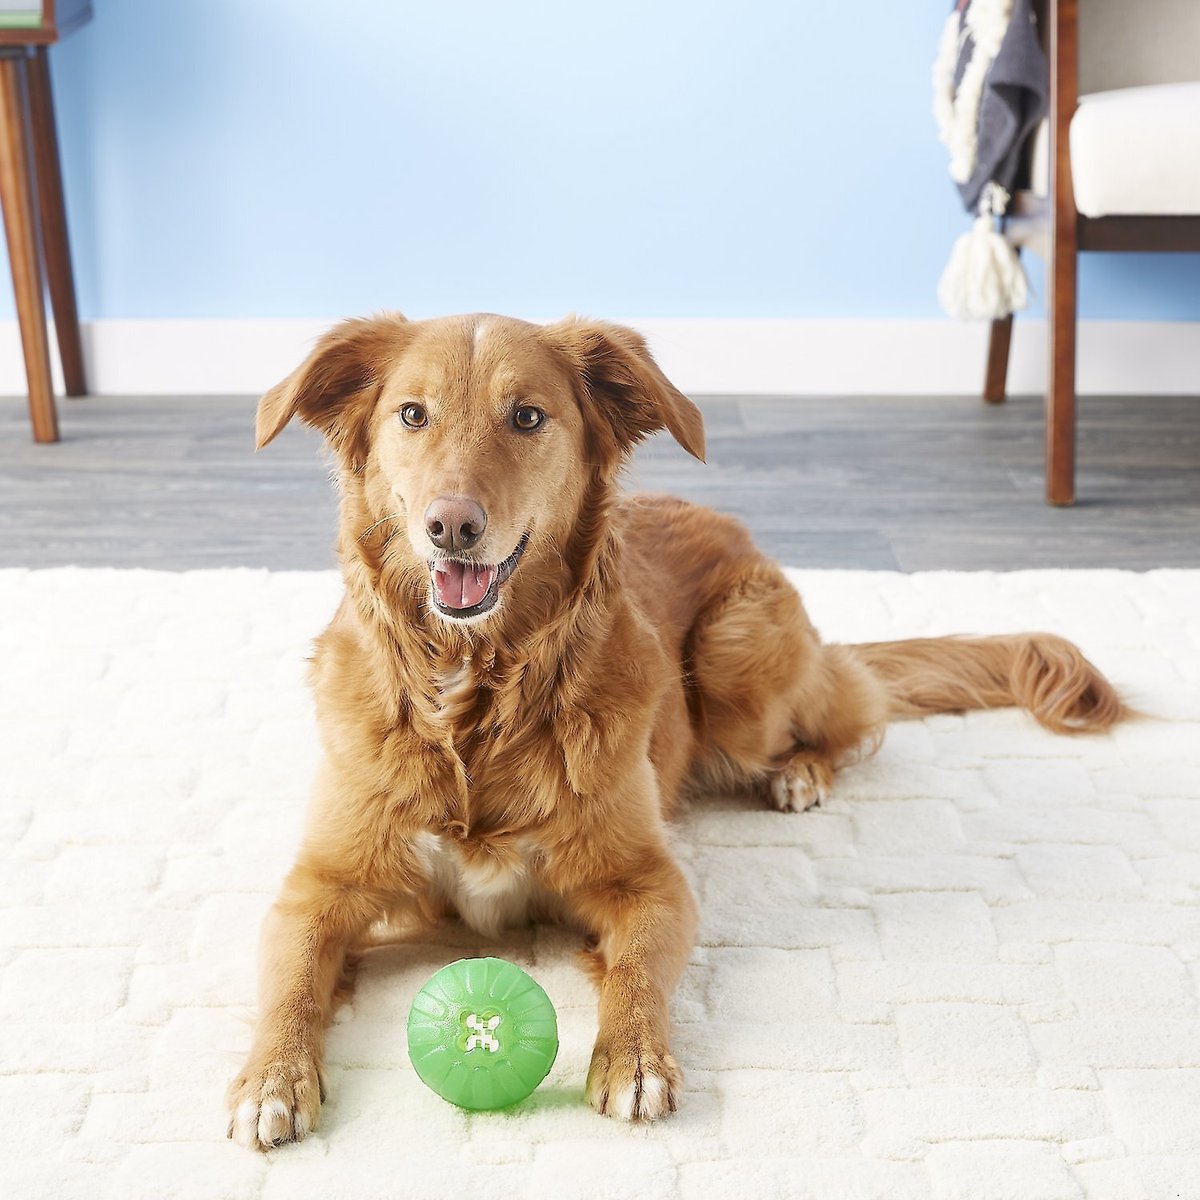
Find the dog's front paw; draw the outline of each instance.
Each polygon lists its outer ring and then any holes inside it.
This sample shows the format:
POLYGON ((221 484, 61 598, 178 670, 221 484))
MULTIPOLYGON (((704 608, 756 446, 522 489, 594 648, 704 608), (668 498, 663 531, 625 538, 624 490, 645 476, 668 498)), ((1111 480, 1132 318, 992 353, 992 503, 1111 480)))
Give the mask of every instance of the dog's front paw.
POLYGON ((227 1135, 248 1148, 264 1150, 292 1141, 301 1141, 317 1124, 324 1092, 316 1065, 308 1055, 298 1054, 293 1057, 262 1061, 252 1058, 243 1071, 231 1084, 226 1098, 230 1117, 227 1135))
POLYGON ((671 1053, 646 1050, 616 1049, 598 1043, 593 1054, 588 1075, 586 1093, 588 1101, 597 1112, 626 1120, 653 1120, 676 1110, 682 1087, 682 1075, 671 1053))

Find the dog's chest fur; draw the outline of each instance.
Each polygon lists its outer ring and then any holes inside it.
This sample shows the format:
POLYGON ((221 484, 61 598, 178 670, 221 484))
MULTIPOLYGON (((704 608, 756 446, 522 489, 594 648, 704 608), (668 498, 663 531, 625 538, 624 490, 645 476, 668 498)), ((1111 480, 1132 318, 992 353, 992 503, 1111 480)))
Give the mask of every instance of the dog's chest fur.
MULTIPOLYGON (((461 840, 450 834, 428 829, 417 837, 417 848, 427 872, 431 891, 436 900, 456 912, 469 927, 488 936, 546 913, 547 894, 534 875, 541 853, 532 837, 519 831, 523 822, 518 816, 525 781, 509 777, 515 765, 502 760, 498 763, 465 762, 469 769, 483 767, 471 788, 467 823, 476 833, 461 840), (509 821, 516 817, 516 829, 509 821)), ((475 721, 481 716, 479 677, 468 659, 443 673, 437 683, 442 716, 469 746, 476 737, 475 721)))
POLYGON ((533 867, 537 851, 530 839, 514 839, 506 846, 472 853, 471 847, 458 844, 449 836, 427 831, 417 835, 416 846, 427 873, 431 893, 442 905, 453 910, 469 927, 486 936, 494 936, 503 928, 521 924, 544 912, 547 896, 535 879, 533 867))
POLYGON ((529 833, 543 825, 568 789, 565 751, 544 699, 540 707, 528 705, 521 679, 501 683, 467 659, 443 669, 436 678, 436 721, 451 736, 453 751, 469 781, 465 812, 458 815, 472 835, 488 838, 502 831, 506 835, 529 833))

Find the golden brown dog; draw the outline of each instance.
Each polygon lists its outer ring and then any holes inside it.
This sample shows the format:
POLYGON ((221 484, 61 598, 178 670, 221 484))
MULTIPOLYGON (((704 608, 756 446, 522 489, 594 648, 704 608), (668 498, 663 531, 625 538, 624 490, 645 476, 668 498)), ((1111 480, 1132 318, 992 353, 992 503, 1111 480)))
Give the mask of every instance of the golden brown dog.
POLYGON ((263 927, 260 1019, 246 1066, 229 1088, 230 1134, 253 1148, 301 1139, 319 1120, 323 1035, 347 957, 378 922, 455 915, 484 933, 535 915, 571 921, 586 933, 599 988, 599 1029, 585 1092, 598 1112, 650 1120, 676 1108, 682 1077, 670 1051, 668 999, 691 951, 696 907, 668 845, 666 820, 685 781, 707 778, 763 786, 780 810, 803 810, 819 800, 843 759, 877 743, 888 718, 1019 703, 1055 731, 1104 730, 1125 713, 1111 686, 1071 644, 1049 634, 823 646, 791 585, 734 521, 673 499, 618 497, 618 472, 636 441, 664 427, 697 459, 705 454, 701 414, 660 372, 637 333, 618 326, 573 320, 545 327, 485 314, 411 323, 396 315, 344 323, 327 334, 304 364, 260 401, 256 434, 261 448, 295 415, 324 432, 340 466, 340 554, 347 591, 335 618, 318 642, 311 674, 325 754, 300 855, 263 927))

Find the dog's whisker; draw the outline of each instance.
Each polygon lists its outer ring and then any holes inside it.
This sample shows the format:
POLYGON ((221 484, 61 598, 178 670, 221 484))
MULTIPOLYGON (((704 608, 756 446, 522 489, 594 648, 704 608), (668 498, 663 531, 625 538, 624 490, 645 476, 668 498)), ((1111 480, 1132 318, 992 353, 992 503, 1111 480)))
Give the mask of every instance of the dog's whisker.
POLYGON ((362 543, 373 531, 386 522, 395 520, 401 517, 402 513, 398 512, 386 515, 375 522, 360 534, 358 540, 362 543))

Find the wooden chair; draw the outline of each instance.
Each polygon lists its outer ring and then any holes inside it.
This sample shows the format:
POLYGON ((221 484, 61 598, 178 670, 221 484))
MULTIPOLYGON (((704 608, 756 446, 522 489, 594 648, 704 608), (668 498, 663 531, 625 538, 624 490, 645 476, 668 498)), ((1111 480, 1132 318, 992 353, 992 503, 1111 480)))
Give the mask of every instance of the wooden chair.
POLYGON ((43 261, 53 310, 66 391, 72 397, 87 393, 67 229, 47 51, 49 46, 91 16, 89 0, 45 0, 28 24, 0 24, 0 193, 27 378, 29 409, 34 439, 38 442, 56 442, 59 436, 51 373, 43 297, 43 261))
MULTIPOLYGON (((1136 176, 1107 197, 1093 185, 1081 212, 1075 203, 1086 149, 1093 149, 1102 135, 1091 118, 1103 110, 1088 108, 1092 146, 1078 147, 1074 166, 1071 154, 1072 123, 1081 107, 1101 100, 1108 109, 1132 101, 1151 113, 1156 105, 1200 97, 1200 2, 1186 0, 1034 0, 1050 67, 1050 109, 1045 127, 1049 149, 1041 136, 1033 138, 1025 189, 1015 192, 1005 224, 1006 237, 1019 248, 1027 247, 1046 256, 1049 363, 1046 403, 1046 499, 1052 505, 1070 505, 1075 499, 1077 260, 1080 251, 1200 252, 1200 194, 1179 186, 1165 199, 1153 194, 1154 181, 1136 176), (1145 193, 1142 207, 1129 197, 1140 185, 1145 193)), ((983 396, 991 403, 1004 401, 1012 317, 992 322, 983 396)), ((1200 124, 1195 124, 1173 152, 1189 156, 1200 167, 1200 124)))

